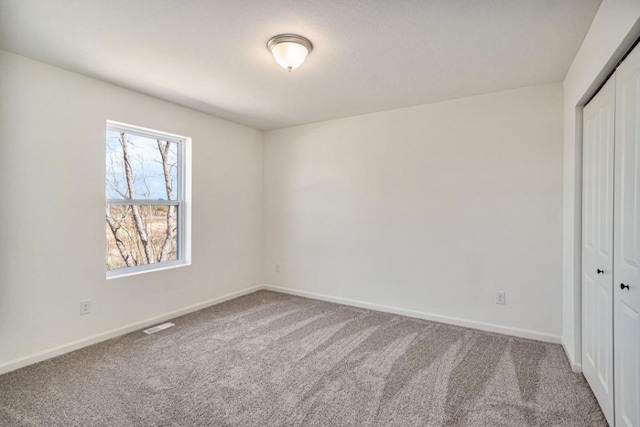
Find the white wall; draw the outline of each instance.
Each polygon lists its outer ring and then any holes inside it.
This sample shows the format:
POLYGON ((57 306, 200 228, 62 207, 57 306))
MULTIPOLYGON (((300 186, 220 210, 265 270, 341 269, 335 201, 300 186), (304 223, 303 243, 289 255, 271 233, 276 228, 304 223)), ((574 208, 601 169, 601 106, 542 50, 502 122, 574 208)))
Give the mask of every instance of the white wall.
POLYGON ((533 336, 558 341, 561 331, 562 143, 562 85, 556 83, 266 132, 265 137, 265 278, 269 284, 296 290, 496 325, 507 331, 519 328, 533 332, 533 336), (495 290, 507 291, 507 304, 501 307, 493 302, 495 290), (281 264, 281 273, 275 273, 274 264, 281 264))
POLYGON ((0 50, 0 372, 21 365, 20 359, 54 348, 257 285, 261 280, 262 198, 262 133, 254 130, 0 50), (193 137, 192 212, 192 266, 106 281, 104 268, 105 244, 104 204, 105 123, 108 119, 193 137), (92 314, 79 317, 79 304, 82 299, 93 300, 92 314))
POLYGON ((581 362, 581 251, 582 125, 582 107, 604 81, 624 53, 639 35, 640 0, 604 0, 597 13, 590 29, 564 81, 564 168, 563 223, 563 342, 570 360, 575 370, 579 370, 581 362))

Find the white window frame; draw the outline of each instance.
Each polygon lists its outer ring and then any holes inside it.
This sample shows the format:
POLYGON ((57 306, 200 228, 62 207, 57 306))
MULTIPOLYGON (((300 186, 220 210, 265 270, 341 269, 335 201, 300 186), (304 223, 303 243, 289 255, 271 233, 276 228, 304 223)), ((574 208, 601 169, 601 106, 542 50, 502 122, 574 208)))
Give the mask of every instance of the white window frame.
MULTIPOLYGON (((177 259, 174 260, 109 270, 105 270, 107 279, 130 276, 155 271, 165 270, 190 265, 191 261, 191 138, 114 121, 107 120, 106 129, 125 133, 131 135, 146 137, 176 143, 178 148, 177 153, 178 170, 177 175, 177 192, 175 201, 139 199, 105 199, 105 205, 177 206, 177 259)), ((105 187, 107 177, 105 172, 105 187)))

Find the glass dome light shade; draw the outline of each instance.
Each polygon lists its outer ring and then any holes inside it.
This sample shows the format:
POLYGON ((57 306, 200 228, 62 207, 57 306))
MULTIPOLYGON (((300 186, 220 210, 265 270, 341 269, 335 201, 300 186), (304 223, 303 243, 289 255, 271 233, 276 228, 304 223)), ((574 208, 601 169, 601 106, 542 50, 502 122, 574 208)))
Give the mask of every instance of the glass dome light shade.
POLYGON ((294 35, 280 35, 272 38, 267 45, 277 63, 282 67, 290 71, 301 66, 305 61, 312 48, 311 42, 307 39, 303 37, 294 35))

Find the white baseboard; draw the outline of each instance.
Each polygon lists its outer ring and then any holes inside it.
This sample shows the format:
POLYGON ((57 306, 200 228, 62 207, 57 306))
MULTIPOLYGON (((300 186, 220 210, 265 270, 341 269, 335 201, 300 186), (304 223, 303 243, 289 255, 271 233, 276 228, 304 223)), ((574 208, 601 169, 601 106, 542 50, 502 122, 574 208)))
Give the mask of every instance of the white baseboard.
POLYGON ((263 288, 263 286, 259 285, 235 292, 166 313, 162 315, 131 324, 78 340, 65 344, 51 348, 0 364, 0 375, 29 365, 33 364, 94 344, 138 330, 143 329, 149 326, 187 314, 248 294, 252 293, 263 288))
MULTIPOLYGON (((480 330, 559 344, 563 344, 560 336, 517 328, 508 327, 470 320, 434 314, 377 304, 297 290, 265 284, 262 284, 176 310, 148 319, 48 349, 0 364, 0 375, 33 364, 116 337, 138 330, 233 299, 263 289, 330 302, 422 319, 480 330)), ((581 372, 581 365, 574 362, 567 353, 573 372, 581 372)))
POLYGON ((582 373, 582 367, 581 363, 575 361, 573 355, 568 351, 564 341, 563 339, 562 343, 561 343, 568 360, 572 371, 576 373, 582 373))
POLYGON ((518 328, 504 326, 471 320, 434 314, 413 310, 405 309, 344 298, 331 296, 281 287, 267 284, 264 284, 259 287, 263 289, 330 302, 363 308, 427 320, 459 326, 491 332, 557 344, 562 344, 561 336, 518 328))

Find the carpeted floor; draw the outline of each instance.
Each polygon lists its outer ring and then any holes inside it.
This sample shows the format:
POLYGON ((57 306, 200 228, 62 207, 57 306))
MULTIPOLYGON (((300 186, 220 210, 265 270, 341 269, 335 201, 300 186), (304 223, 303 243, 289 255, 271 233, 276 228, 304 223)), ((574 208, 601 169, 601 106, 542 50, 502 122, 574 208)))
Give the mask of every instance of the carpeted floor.
POLYGON ((604 418, 582 375, 571 372, 561 346, 554 345, 264 291, 260 291, 174 320, 177 326, 153 335, 137 332, 0 376, 0 426, 374 426, 606 426, 604 418))

